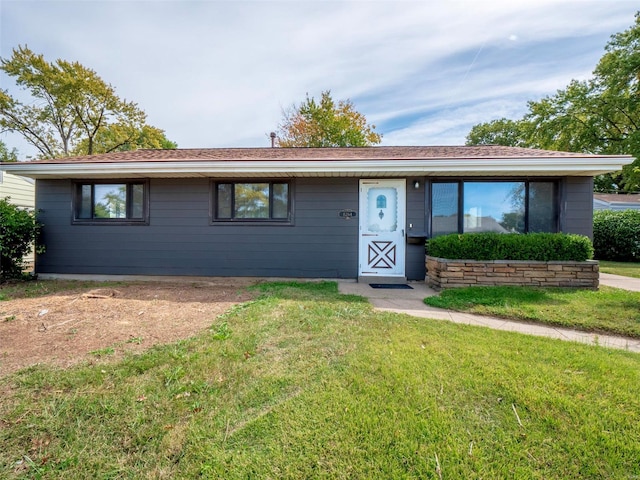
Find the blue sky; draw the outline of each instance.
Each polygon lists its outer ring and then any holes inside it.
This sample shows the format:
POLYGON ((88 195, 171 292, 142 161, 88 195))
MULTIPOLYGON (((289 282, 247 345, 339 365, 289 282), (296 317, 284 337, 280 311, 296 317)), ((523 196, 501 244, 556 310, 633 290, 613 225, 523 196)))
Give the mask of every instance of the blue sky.
MULTIPOLYGON (((518 118, 525 112, 527 100, 536 100, 566 86, 571 79, 588 79, 611 35, 632 26, 638 1, 620 0, 379 1, 250 1, 0 0, 0 57, 9 57, 13 48, 25 44, 49 60, 60 58, 81 62, 114 86, 119 96, 136 102, 148 115, 148 123, 162 129, 183 148, 269 146, 269 132, 276 129, 284 108, 304 100, 306 92, 318 98, 322 90, 331 90, 334 99, 350 99, 383 136, 383 145, 462 145, 472 125, 501 117, 518 118)), ((24 156, 35 153, 19 137, 1 133, 0 138, 24 156)), ((15 94, 17 88, 7 76, 0 76, 0 87, 15 94)))

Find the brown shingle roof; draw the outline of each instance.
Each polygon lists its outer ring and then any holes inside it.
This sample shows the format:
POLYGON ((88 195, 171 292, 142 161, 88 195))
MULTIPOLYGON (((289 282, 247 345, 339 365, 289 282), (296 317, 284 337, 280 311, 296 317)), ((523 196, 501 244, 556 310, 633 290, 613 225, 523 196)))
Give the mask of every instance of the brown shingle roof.
POLYGON ((224 148, 157 150, 140 150, 35 161, 30 163, 48 163, 52 164, 65 163, 112 163, 135 162, 229 161, 290 161, 295 162, 333 160, 378 160, 411 159, 419 160, 457 158, 516 158, 549 157, 572 158, 593 156, 583 154, 491 145, 480 146, 414 146, 323 148, 224 148))
POLYGON ((640 205, 640 194, 594 194, 594 198, 605 202, 614 204, 618 203, 631 204, 636 204, 640 205))
POLYGON ((1 165, 4 170, 34 179, 91 178, 167 178, 190 177, 225 178, 253 178, 257 176, 282 177, 347 176, 360 177, 455 176, 480 176, 484 175, 511 176, 546 176, 553 175, 592 176, 620 169, 633 160, 630 156, 606 156, 486 145, 482 146, 441 146, 338 148, 234 148, 155 150, 142 150, 1 165))

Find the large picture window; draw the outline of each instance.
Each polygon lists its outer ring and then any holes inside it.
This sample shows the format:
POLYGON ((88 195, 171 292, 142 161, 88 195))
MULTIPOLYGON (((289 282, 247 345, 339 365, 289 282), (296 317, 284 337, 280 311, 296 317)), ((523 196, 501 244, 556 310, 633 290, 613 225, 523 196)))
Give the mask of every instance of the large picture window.
POLYGON ((493 232, 504 233, 557 232, 557 204, 556 183, 552 181, 453 181, 433 183, 431 191, 431 236, 453 233, 493 232))
POLYGON ((213 221, 223 221, 258 222, 263 221, 288 222, 291 218, 290 186, 288 182, 266 181, 262 182, 221 182, 213 184, 213 208, 213 221))
POLYGON ((463 199, 463 229, 463 233, 486 232, 511 233, 525 233, 525 182, 465 182, 463 186, 464 190, 463 199))
POLYGON ((79 182, 74 185, 75 190, 74 201, 74 222, 79 223, 146 223, 148 219, 147 196, 148 198, 148 182, 130 181, 126 182, 79 182))

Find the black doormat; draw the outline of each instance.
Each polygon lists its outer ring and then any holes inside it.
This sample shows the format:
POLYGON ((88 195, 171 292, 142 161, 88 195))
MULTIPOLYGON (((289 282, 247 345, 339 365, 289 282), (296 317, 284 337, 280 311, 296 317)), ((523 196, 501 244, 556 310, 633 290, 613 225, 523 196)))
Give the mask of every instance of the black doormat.
POLYGON ((412 289, 414 288, 406 284, 374 284, 376 283, 370 285, 371 288, 382 289, 412 289))

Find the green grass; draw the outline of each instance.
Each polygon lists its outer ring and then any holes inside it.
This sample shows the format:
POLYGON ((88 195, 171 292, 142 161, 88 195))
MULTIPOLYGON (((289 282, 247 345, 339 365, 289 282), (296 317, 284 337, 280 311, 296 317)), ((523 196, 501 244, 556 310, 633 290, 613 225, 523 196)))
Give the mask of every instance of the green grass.
POLYGON ((619 262, 607 261, 599 260, 600 271, 604 273, 619 275, 637 278, 640 278, 640 263, 628 262, 619 262))
POLYGON ((640 355, 626 352, 374 311, 361 297, 338 295, 335 283, 261 285, 262 296, 223 315, 205 334, 117 361, 109 358, 67 370, 32 368, 0 380, 0 478, 226 478, 351 478, 636 478, 640 470, 640 355))
POLYGON ((640 337, 640 292, 631 292, 608 287, 601 287, 599 291, 555 288, 531 288, 502 286, 500 287, 472 287, 443 290, 438 296, 428 297, 424 301, 429 305, 453 310, 517 320, 531 321, 595 332, 618 334, 634 337, 640 337))

